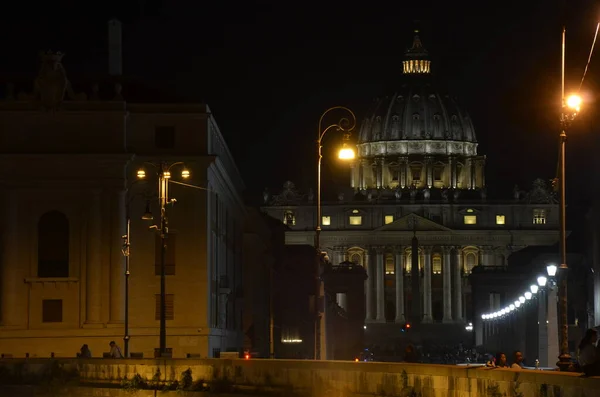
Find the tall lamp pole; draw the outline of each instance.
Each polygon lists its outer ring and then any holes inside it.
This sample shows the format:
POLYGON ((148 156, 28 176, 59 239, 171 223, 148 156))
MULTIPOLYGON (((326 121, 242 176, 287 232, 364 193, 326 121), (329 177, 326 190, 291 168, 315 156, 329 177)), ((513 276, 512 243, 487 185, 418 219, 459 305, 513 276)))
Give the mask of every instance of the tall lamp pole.
POLYGON ((565 41, 566 31, 563 26, 562 37, 562 62, 561 66, 562 76, 561 88, 562 92, 561 132, 559 138, 560 143, 559 156, 559 189, 560 247, 560 253, 561 263, 559 268, 561 275, 559 278, 558 289, 559 325, 560 351, 559 360, 557 364, 561 371, 567 371, 571 364, 571 357, 569 352, 568 339, 568 314, 567 293, 568 277, 567 273, 566 228, 566 158, 565 154, 566 150, 566 131, 579 112, 582 99, 577 95, 572 95, 565 99, 564 75, 565 73, 565 50, 566 46, 565 41))
MULTIPOLYGON (((174 166, 181 165, 183 166, 183 162, 168 163, 161 162, 157 164, 151 163, 145 163, 155 167, 158 171, 158 194, 160 210, 160 225, 154 225, 149 228, 157 230, 160 236, 161 243, 160 260, 160 324, 158 357, 168 357, 166 343, 166 255, 168 232, 168 227, 167 206, 176 202, 176 199, 169 199, 169 182, 171 178, 171 170, 174 166)), ((190 172, 184 167, 181 173, 182 178, 186 179, 190 177, 190 172)), ((139 169, 138 178, 141 174, 145 175, 145 171, 139 169)))
POLYGON ((321 174, 322 152, 322 142, 323 138, 328 131, 334 128, 344 134, 344 144, 339 153, 339 158, 343 160, 353 160, 356 154, 352 148, 347 146, 347 142, 356 124, 356 118, 353 112, 349 108, 342 106, 336 106, 328 109, 322 114, 319 120, 317 140, 317 217, 315 239, 315 246, 317 255, 315 263, 315 298, 314 302, 315 306, 315 327, 314 332, 315 336, 314 357, 315 360, 326 359, 322 355, 325 332, 324 310, 325 300, 322 290, 322 283, 320 275, 323 260, 322 251, 320 245, 320 235, 322 223, 321 208, 321 174), (326 115, 335 110, 342 111, 350 115, 350 119, 346 117, 342 117, 338 122, 323 128, 323 121, 326 115))

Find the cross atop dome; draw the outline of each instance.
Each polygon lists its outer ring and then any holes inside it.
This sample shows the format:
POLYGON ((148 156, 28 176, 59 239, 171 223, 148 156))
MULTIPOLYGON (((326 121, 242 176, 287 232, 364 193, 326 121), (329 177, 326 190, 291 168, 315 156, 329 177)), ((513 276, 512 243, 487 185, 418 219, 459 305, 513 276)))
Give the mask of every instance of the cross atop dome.
POLYGON ((420 30, 415 29, 414 33, 415 33, 412 46, 405 53, 405 59, 403 62, 403 74, 430 74, 430 62, 428 52, 423 45, 418 34, 420 30))

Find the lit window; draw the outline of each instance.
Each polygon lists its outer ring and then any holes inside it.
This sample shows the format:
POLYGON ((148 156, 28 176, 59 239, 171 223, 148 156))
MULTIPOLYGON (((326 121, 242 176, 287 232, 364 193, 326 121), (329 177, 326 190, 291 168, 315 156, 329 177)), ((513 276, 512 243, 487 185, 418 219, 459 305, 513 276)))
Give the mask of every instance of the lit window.
POLYGON ((384 220, 385 224, 389 224, 393 222, 394 220, 394 216, 392 215, 386 215, 384 220))
POLYGON ((395 274, 395 267, 394 258, 392 254, 387 254, 386 256, 385 269, 385 274, 387 275, 391 275, 395 274))
POLYGON ((472 270, 477 264, 477 257, 475 252, 467 252, 466 257, 465 269, 466 274, 471 274, 472 270))
POLYGON ((534 209, 533 212, 533 224, 539 224, 537 225, 546 224, 546 213, 545 209, 534 209))
POLYGON ((331 222, 330 216, 322 216, 322 225, 324 226, 328 226, 332 223, 331 222))
POLYGON ((296 219, 295 220, 295 215, 293 211, 287 211, 284 213, 283 222, 283 223, 289 226, 291 226, 295 225, 296 219))
POLYGON ((505 223, 505 215, 496 215, 496 224, 499 225, 504 225, 505 223))
POLYGON ((435 254, 432 259, 432 270, 433 274, 438 274, 438 275, 442 273, 442 259, 440 255, 439 254, 435 254))
POLYGON ((412 180, 415 181, 420 181, 421 177, 421 167, 411 167, 412 180))
POLYGON ((349 219, 349 224, 352 225, 361 225, 362 223, 362 217, 360 216, 350 216, 349 219))
POLYGON ((477 216, 475 215, 465 215, 464 218, 464 224, 467 225, 475 225, 477 222, 477 216))

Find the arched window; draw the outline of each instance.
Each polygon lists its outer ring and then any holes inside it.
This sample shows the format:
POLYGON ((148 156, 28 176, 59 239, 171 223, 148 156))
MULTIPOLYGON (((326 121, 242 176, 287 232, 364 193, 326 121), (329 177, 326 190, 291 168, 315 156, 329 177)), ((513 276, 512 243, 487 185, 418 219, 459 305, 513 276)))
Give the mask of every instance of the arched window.
MULTIPOLYGON (((409 274, 411 273, 412 265, 412 254, 410 248, 407 252, 405 260, 405 271, 408 275, 409 274)), ((422 270, 422 258, 421 251, 419 248, 418 262, 418 266, 419 270, 422 270)))
POLYGON ((465 269, 466 274, 470 274, 471 273, 473 268, 477 265, 477 258, 476 253, 472 252, 470 252, 466 254, 466 258, 465 269))
POLYGON ((63 213, 56 211, 51 211, 42 215, 39 221, 38 226, 38 277, 69 277, 69 223, 67 218, 63 213))

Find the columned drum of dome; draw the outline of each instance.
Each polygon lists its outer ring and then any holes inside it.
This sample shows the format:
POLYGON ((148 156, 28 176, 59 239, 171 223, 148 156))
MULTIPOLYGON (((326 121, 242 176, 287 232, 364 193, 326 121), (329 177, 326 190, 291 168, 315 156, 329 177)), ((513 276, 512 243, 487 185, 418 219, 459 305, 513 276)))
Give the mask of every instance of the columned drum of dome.
POLYGON ((412 188, 419 189, 443 188, 460 189, 482 189, 485 185, 484 171, 485 157, 477 154, 477 140, 472 122, 467 112, 461 109, 456 100, 447 94, 440 94, 431 84, 429 55, 416 34, 411 48, 406 51, 403 66, 404 85, 393 94, 377 100, 371 111, 363 121, 359 133, 357 166, 353 167, 352 181, 356 190, 412 188))

